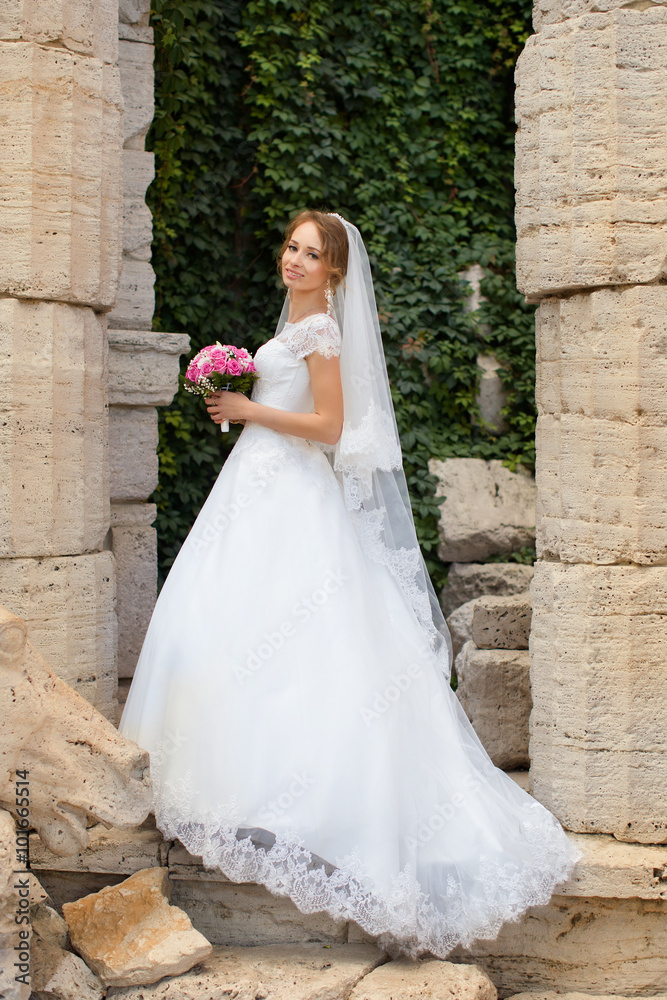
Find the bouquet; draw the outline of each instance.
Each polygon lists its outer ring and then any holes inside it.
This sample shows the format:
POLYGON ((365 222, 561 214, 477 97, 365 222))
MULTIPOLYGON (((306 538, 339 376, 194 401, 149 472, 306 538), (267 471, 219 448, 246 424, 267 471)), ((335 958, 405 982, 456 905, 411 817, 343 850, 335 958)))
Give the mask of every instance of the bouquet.
MULTIPOLYGON (((214 392, 222 389, 243 392, 249 391, 259 375, 256 370, 252 357, 247 350, 229 345, 222 345, 218 342, 201 349, 190 363, 183 379, 183 388, 190 393, 207 397, 214 392)), ((229 420, 224 420, 221 424, 221 432, 229 431, 229 420)))

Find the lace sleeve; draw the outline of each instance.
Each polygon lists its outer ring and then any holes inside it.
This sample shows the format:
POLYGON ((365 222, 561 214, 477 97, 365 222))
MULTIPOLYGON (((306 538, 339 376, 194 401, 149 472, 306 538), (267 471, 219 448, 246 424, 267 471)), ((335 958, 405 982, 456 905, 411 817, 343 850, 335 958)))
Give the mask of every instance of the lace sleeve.
POLYGON ((292 352, 299 359, 304 358, 310 354, 316 352, 327 358, 340 356, 341 346, 341 338, 337 322, 331 317, 324 314, 318 314, 298 324, 286 325, 279 338, 292 352))

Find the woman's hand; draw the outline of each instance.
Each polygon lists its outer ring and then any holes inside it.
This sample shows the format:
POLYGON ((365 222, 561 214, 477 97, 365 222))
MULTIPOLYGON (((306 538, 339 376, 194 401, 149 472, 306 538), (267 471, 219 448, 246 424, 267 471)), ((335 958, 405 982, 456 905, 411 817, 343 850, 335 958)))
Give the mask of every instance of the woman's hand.
POLYGON ((232 422, 240 422, 248 419, 251 406, 251 402, 243 393, 221 390, 211 394, 206 400, 206 405, 211 419, 216 423, 220 424, 226 419, 232 422))

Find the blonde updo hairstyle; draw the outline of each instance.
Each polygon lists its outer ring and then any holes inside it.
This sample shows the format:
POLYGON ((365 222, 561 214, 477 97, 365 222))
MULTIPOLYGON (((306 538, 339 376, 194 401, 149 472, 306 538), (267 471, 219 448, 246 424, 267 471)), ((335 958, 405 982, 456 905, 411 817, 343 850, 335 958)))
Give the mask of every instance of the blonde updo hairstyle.
POLYGON ((347 271, 348 259, 348 240, 345 227, 341 221, 334 216, 324 212, 315 210, 305 210, 296 215, 289 223, 285 231, 284 240, 277 257, 277 270, 282 276, 282 258, 285 251, 291 241, 296 228, 303 223, 312 222, 316 225, 322 241, 322 251, 321 258, 324 265, 327 269, 332 289, 335 290, 342 281, 347 271))

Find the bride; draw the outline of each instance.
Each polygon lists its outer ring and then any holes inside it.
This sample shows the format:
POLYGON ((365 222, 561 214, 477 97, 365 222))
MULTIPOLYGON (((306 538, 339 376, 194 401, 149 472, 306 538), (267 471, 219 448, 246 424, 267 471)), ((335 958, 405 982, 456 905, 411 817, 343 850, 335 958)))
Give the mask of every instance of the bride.
POLYGON ((449 684, 452 645, 415 536, 382 345, 368 258, 358 229, 337 215, 306 210, 290 222, 278 261, 287 295, 276 333, 254 356, 259 378, 249 399, 235 392, 217 392, 207 403, 213 421, 243 421, 245 426, 171 569, 154 611, 118 729, 150 752, 157 828, 236 882, 255 881, 290 899, 305 913, 324 911, 336 919, 355 921, 392 954, 447 956, 456 945, 495 937, 504 921, 515 920, 531 905, 545 904, 579 857, 554 816, 491 763, 449 684))

